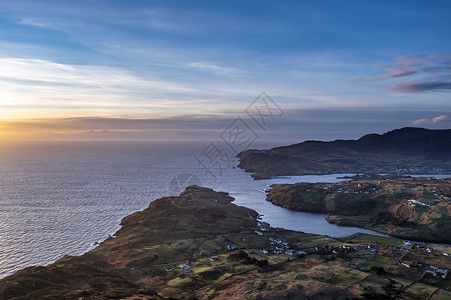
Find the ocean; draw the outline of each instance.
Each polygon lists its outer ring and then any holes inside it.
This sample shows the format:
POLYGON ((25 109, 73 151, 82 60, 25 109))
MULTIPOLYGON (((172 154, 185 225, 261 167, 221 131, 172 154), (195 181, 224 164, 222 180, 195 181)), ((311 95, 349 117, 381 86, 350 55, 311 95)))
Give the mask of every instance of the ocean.
POLYGON ((207 142, 104 142, 17 142, 5 143, 0 146, 0 278, 9 275, 22 268, 33 265, 46 265, 65 255, 79 255, 89 250, 119 229, 119 223, 124 216, 147 207, 151 201, 163 196, 178 193, 185 179, 214 189, 228 192, 236 198, 235 203, 254 209, 263 215, 263 221, 269 222, 272 226, 334 236, 342 236, 358 232, 372 232, 364 229, 337 226, 324 221, 325 215, 289 211, 265 201, 265 191, 271 183, 318 182, 338 182, 337 175, 317 176, 299 176, 267 180, 253 181, 248 174, 236 167, 238 160, 229 152, 228 168, 206 169, 196 159, 206 153, 207 142))

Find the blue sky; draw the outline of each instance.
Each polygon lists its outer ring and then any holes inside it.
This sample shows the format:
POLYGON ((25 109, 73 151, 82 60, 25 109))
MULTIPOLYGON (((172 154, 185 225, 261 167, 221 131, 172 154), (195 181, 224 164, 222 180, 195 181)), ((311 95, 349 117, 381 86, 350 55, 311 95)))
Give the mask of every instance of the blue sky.
POLYGON ((71 1, 39 1, 3 0, 0 4, 0 89, 0 129, 9 131, 67 133, 66 123, 70 123, 71 133, 96 132, 100 134, 114 131, 140 137, 183 136, 188 129, 200 138, 216 134, 223 124, 242 114, 249 103, 264 90, 287 112, 284 117, 274 123, 272 136, 294 141, 317 136, 322 139, 356 137, 367 132, 382 132, 398 127, 415 125, 433 128, 447 128, 451 119, 451 41, 449 34, 451 27, 451 2, 447 1, 71 1))

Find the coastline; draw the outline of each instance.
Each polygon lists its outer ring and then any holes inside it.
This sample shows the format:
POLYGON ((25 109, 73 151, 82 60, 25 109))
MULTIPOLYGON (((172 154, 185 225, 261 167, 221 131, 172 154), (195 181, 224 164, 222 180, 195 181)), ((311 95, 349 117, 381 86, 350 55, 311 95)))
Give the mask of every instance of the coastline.
MULTIPOLYGON (((403 272, 405 265, 412 264, 407 260, 397 262, 399 251, 414 251, 418 259, 444 267, 451 268, 447 259, 439 253, 444 247, 436 246, 433 256, 423 248, 407 250, 399 240, 362 234, 336 239, 325 236, 275 228, 259 220, 257 211, 233 203, 234 199, 227 193, 191 185, 179 196, 163 197, 150 202, 149 207, 142 211, 138 211, 124 218, 122 227, 115 236, 107 239, 94 249, 80 256, 65 256, 46 266, 28 267, 0 280, 0 296, 7 299, 36 298, 88 298, 137 298, 141 299, 182 298, 193 297, 207 299, 223 299, 246 294, 253 297, 263 296, 276 299, 289 295, 308 298, 312 295, 322 295, 317 299, 331 299, 364 298, 365 285, 348 288, 349 284, 360 282, 373 277, 379 269, 372 268, 372 263, 375 259, 388 277, 401 284, 400 289, 404 287, 401 283, 420 275, 426 267, 412 266, 411 272, 403 272), (186 201, 194 196, 197 200, 194 207, 186 201), (174 199, 179 203, 187 203, 187 206, 174 205, 174 199), (350 279, 342 274, 353 274, 350 279), (389 244, 380 243, 381 238, 389 244)), ((392 282, 381 277, 377 284, 379 290, 393 293, 385 288, 392 282)), ((409 290, 409 295, 417 295, 417 290, 409 290)), ((434 286, 435 282, 425 282, 430 286, 434 286)), ((446 294, 446 285, 443 289, 446 294)))

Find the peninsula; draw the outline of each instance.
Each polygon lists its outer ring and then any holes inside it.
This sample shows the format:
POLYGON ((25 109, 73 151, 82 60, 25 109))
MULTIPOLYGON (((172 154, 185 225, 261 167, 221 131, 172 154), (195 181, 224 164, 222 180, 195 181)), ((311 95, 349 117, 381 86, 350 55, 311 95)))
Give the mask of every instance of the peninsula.
POLYGON ((315 141, 307 141, 297 144, 265 150, 247 150, 238 154, 240 161, 239 167, 252 174, 253 179, 262 179, 285 175, 298 175, 350 173, 403 174, 451 174, 451 129, 443 130, 433 130, 418 128, 407 127, 394 130, 381 135, 377 134, 368 134, 357 140, 337 140, 329 142, 315 141))
POLYGON ((160 198, 150 203, 149 207, 123 219, 121 229, 93 250, 80 256, 66 256, 47 266, 28 267, 0 280, 0 299, 243 299, 388 299, 445 299, 451 297, 448 271, 451 267, 450 250, 444 246, 411 243, 393 239, 361 234, 335 239, 324 236, 273 228, 260 220, 256 211, 232 204, 233 198, 226 193, 191 185, 180 196, 160 198))
POLYGON ((451 178, 442 179, 428 178, 409 178, 387 179, 366 179, 345 181, 336 184, 316 183, 277 184, 272 186, 266 199, 276 205, 299 211, 330 214, 326 221, 344 226, 362 227, 405 239, 446 243, 451 244, 451 178))

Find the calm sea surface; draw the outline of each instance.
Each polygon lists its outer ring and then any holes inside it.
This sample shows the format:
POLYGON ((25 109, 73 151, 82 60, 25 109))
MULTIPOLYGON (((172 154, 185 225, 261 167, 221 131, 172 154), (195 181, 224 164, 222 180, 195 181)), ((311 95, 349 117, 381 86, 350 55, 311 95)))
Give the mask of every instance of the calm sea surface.
POLYGON ((254 209, 264 216, 263 220, 273 226, 313 233, 341 236, 358 232, 371 232, 363 229, 341 227, 326 223, 324 215, 290 211, 273 205, 265 200, 265 191, 271 183, 318 182, 339 182, 335 175, 319 176, 299 176, 269 180, 252 181, 248 174, 235 167, 238 162, 234 158, 230 167, 215 179, 199 165, 195 158, 208 143, 137 142, 18 142, 0 145, 0 278, 27 266, 48 264, 66 254, 77 255, 90 250, 95 243, 103 240, 118 229, 121 218, 133 212, 146 208, 150 201, 166 195, 173 190, 172 179, 179 174, 195 174, 204 186, 228 192, 236 199, 235 203, 254 209))

